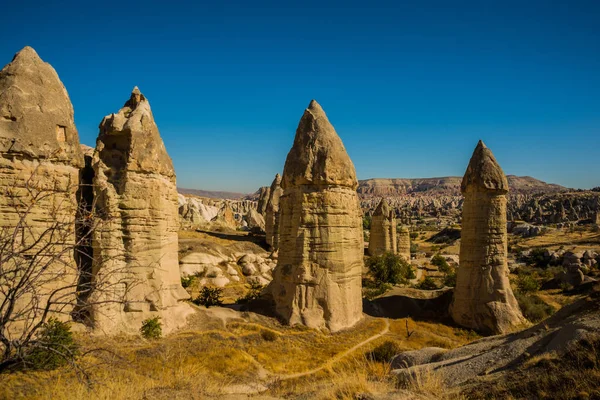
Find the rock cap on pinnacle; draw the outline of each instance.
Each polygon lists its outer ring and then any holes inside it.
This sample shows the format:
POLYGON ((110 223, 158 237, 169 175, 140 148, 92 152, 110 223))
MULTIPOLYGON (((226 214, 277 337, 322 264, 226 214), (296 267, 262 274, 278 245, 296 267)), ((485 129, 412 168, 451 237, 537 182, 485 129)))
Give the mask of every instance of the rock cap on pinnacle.
POLYGON ((507 179, 503 171, 499 165, 490 149, 480 140, 475 149, 469 163, 461 184, 461 190, 464 194, 469 188, 474 188, 477 190, 508 192, 509 188, 507 179))
POLYGON ((382 216, 389 217, 391 214, 392 210, 385 198, 382 198, 379 204, 374 212, 373 216, 382 216))
POLYGON ((99 127, 100 131, 97 141, 97 147, 101 150, 99 158, 107 157, 107 164, 112 156, 111 144, 118 142, 123 156, 127 156, 127 165, 122 167, 128 170, 160 174, 166 176, 175 177, 172 161, 168 154, 153 116, 149 102, 136 86, 132 91, 129 99, 118 112, 105 116, 99 127))
POLYGON ((358 185, 354 166, 340 138, 329 121, 323 109, 316 101, 312 100, 303 115, 299 123, 293 145, 287 157, 283 173, 282 186, 287 187, 303 185, 332 185, 348 187, 356 189, 358 185))
POLYGON ((281 186, 282 178, 280 174, 278 173, 277 173, 270 187, 272 191, 273 190, 276 189, 276 188, 281 186))
POLYGON ((79 167, 83 166, 83 155, 80 148, 79 137, 74 122, 74 112, 68 93, 53 67, 41 59, 33 48, 27 46, 14 55, 10 63, 0 70, 0 151, 25 155, 34 159, 47 159, 79 167))

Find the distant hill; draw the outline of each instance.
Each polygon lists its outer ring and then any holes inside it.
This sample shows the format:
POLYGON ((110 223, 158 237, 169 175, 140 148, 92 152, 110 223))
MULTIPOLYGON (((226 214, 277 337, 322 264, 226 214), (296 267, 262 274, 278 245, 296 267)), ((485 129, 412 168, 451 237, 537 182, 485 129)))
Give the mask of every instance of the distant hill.
MULTIPOLYGON (((408 179, 402 178, 376 178, 364 180, 359 180, 359 185, 357 191, 362 198, 369 197, 409 195, 411 194, 428 195, 460 195, 460 186, 462 177, 453 177, 423 178, 408 179)), ((512 194, 554 193, 567 190, 565 187, 554 184, 549 184, 534 178, 528 176, 520 177, 512 175, 508 175, 509 186, 512 194)))
POLYGON ((226 199, 237 200, 245 197, 248 194, 242 193, 231 192, 223 191, 211 191, 195 189, 180 188, 178 187, 177 189, 180 194, 189 195, 193 195, 201 197, 220 199, 226 199))

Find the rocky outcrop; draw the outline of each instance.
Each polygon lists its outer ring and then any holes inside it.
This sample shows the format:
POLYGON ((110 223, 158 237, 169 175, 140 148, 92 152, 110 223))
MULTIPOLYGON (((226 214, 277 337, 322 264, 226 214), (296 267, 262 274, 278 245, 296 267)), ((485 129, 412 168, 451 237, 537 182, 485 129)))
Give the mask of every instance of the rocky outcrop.
POLYGON ((280 197, 283 193, 283 189, 281 187, 281 176, 277 173, 269 191, 270 195, 266 207, 266 243, 273 251, 277 251, 279 244, 280 197))
POLYGON ((265 233, 265 220, 262 214, 260 214, 256 209, 250 209, 246 215, 244 216, 244 220, 248 229, 253 232, 258 233, 265 233))
POLYGON ((261 215, 266 216, 267 204, 269 199, 271 195, 271 188, 267 186, 259 188, 259 193, 257 203, 257 210, 261 215))
POLYGON ((355 170, 342 142, 319 104, 313 100, 305 111, 297 129, 294 143, 287 157, 282 179, 283 195, 280 199, 280 236, 278 264, 275 270, 271 291, 275 301, 277 313, 291 325, 301 324, 314 328, 326 327, 334 332, 352 326, 362 318, 361 275, 363 260, 362 216, 356 191, 357 183, 355 170))
POLYGON ((380 203, 372 216, 368 252, 370 256, 378 256, 388 252, 397 253, 396 225, 395 212, 389 205, 385 199, 381 199, 380 203))
POLYGON ((461 187, 465 200, 463 210, 460 255, 460 266, 457 272, 457 281, 450 313, 455 322, 459 325, 486 333, 504 333, 522 324, 524 320, 508 280, 506 214, 506 195, 508 191, 508 182, 491 151, 480 140, 474 152, 462 182, 461 187))
POLYGON ((154 121, 148 100, 135 87, 130 98, 118 113, 106 116, 100 124, 100 131, 93 159, 95 200, 98 225, 93 234, 94 282, 111 282, 112 291, 94 294, 99 300, 110 302, 93 307, 91 317, 95 328, 107 333, 124 332, 138 332, 143 320, 158 315, 161 319, 163 330, 167 332, 183 324, 191 309, 187 304, 180 302, 190 297, 181 285, 178 261, 178 199, 174 169, 154 121), (124 297, 125 305, 120 302, 124 297))
POLYGON ((397 233, 397 251, 398 255, 402 256, 406 261, 410 261, 410 244, 411 246, 410 239, 410 232, 407 226, 402 226, 397 233))
MULTIPOLYGON (((32 324, 42 313, 48 302, 53 291, 62 288, 53 298, 55 302, 49 307, 52 315, 62 318, 68 317, 74 303, 78 271, 73 255, 76 243, 75 226, 77 206, 76 193, 78 188, 79 168, 83 167, 83 158, 75 125, 73 108, 66 90, 52 66, 41 60, 32 47, 24 47, 0 72, 0 234, 4 249, 1 262, 3 271, 9 271, 12 265, 18 266, 19 271, 30 275, 22 281, 23 275, 3 273, 0 282, 0 305, 4 300, 2 293, 7 293, 6 287, 16 288, 25 293, 15 305, 12 316, 20 315, 19 321, 6 323, 2 328, 10 331, 3 334, 19 334, 23 323, 32 324), (50 260, 46 258, 49 253, 58 257, 50 260)), ((3 314, 8 308, 8 303, 4 303, 3 314)))
POLYGON ((204 204, 200 199, 193 197, 187 197, 181 194, 178 194, 179 215, 180 219, 180 226, 183 228, 194 228, 200 226, 209 222, 216 218, 220 208, 204 204))

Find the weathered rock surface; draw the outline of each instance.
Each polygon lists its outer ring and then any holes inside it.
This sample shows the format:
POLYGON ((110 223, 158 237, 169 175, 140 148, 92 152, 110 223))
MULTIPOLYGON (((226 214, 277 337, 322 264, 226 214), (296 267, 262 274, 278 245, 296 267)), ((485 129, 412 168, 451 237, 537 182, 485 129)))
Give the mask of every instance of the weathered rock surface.
POLYGON ((259 188, 259 193, 257 203, 257 210, 261 215, 266 216, 267 204, 269 199, 271 195, 271 188, 267 186, 266 186, 259 188))
POLYGON ((113 291, 109 293, 99 293, 101 300, 118 301, 94 307, 92 311, 92 320, 96 328, 107 333, 122 332, 138 332, 143 320, 149 317, 160 316, 163 330, 167 332, 185 323, 186 316, 191 312, 191 307, 181 301, 190 297, 181 285, 178 261, 178 199, 174 169, 153 118, 149 102, 135 87, 130 98, 118 113, 106 116, 100 124, 100 131, 93 160, 95 197, 99 225, 93 235, 94 281, 108 280, 113 284, 113 291), (117 302, 125 297, 125 306, 117 302))
POLYGON ((193 197, 187 197, 181 194, 178 194, 178 199, 180 223, 182 228, 192 228, 200 226, 209 222, 216 218, 219 212, 219 208, 204 204, 200 199, 193 197))
POLYGON ((524 319, 512 291, 508 278, 506 216, 506 195, 508 191, 508 182, 491 151, 480 141, 477 145, 463 179, 461 189, 465 198, 463 210, 460 255, 460 266, 457 272, 457 281, 450 313, 455 322, 459 325, 487 333, 504 333, 523 323, 524 319))
POLYGON ((600 330, 600 300, 597 293, 564 307, 551 317, 528 329, 514 333, 484 338, 454 349, 437 353, 429 348, 410 352, 405 358, 416 363, 405 368, 398 364, 392 372, 399 376, 401 382, 418 373, 435 372, 450 387, 465 385, 472 387, 478 383, 482 383, 484 387, 492 382, 501 382, 504 376, 515 373, 518 368, 536 357, 540 359, 552 353, 558 353, 559 358, 572 345, 584 340, 594 338, 600 330))
POLYGON ((279 246, 279 232, 280 210, 280 198, 283 194, 283 190, 281 187, 281 176, 277 173, 269 191, 270 195, 266 207, 266 242, 273 251, 277 251, 279 246))
POLYGON ((368 251, 369 255, 374 256, 378 256, 384 253, 389 252, 396 253, 397 251, 396 225, 395 212, 389 205, 385 199, 381 199, 379 204, 372 217, 368 251))
POLYGON ((410 232, 407 226, 402 226, 397 233, 397 253, 401 256, 407 261, 411 261, 410 260, 411 255, 410 250, 411 241, 410 243, 410 232))
MULTIPOLYGON (((34 296, 16 304, 16 315, 22 313, 22 319, 31 323, 40 315, 53 291, 59 288, 66 288, 59 292, 60 301, 65 304, 56 304, 50 307, 53 315, 67 319, 75 300, 75 284, 77 280, 77 266, 72 254, 76 243, 75 224, 77 207, 76 192, 78 188, 79 168, 83 166, 83 158, 75 125, 73 108, 66 90, 52 66, 42 60, 31 47, 24 47, 0 73, 0 238, 16 250, 13 258, 3 252, 2 260, 4 272, 9 270, 11 264, 18 264, 21 271, 27 268, 32 275, 27 281, 33 286, 21 288, 34 296), (47 261, 41 261, 48 250, 56 254, 65 252, 64 256, 50 262, 46 269, 41 266, 47 261), (24 245, 32 245, 35 241, 40 241, 28 251, 21 253, 24 245), (40 252, 37 263, 32 263, 34 255, 40 252), (44 234, 49 228, 54 234, 44 234)), ((16 288, 19 277, 4 273, 0 286, 16 288)), ((21 323, 4 325, 14 334, 19 334, 22 328, 21 323)), ((4 298, 0 293, 0 304, 4 298)))
POLYGON ((265 233, 265 220, 262 214, 261 214, 255 209, 251 208, 248 212, 244 217, 244 221, 245 221, 248 228, 252 231, 259 233, 265 233))
POLYGON ((341 140, 318 103, 313 100, 305 111, 297 129, 294 143, 287 157, 282 180, 283 194, 280 199, 280 238, 278 262, 271 287, 277 313, 291 325, 301 324, 314 328, 326 327, 333 332, 350 327, 362 318, 361 277, 363 259, 362 216, 356 191, 357 183, 355 170, 341 140))

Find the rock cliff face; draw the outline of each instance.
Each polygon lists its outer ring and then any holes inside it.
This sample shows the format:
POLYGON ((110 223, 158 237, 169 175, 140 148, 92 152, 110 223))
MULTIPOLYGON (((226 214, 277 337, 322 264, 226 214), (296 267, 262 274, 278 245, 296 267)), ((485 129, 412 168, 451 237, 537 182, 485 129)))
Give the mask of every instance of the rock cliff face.
POLYGON ((277 251, 279 244, 279 232, 280 210, 280 198, 283 193, 283 189, 281 187, 281 176, 277 174, 269 190, 270 195, 266 207, 266 242, 273 251, 277 251))
POLYGON ((506 195, 508 191, 508 182, 491 151, 480 140, 473 154, 461 185, 461 189, 465 198, 463 210, 460 256, 460 266, 457 272, 457 281, 450 313, 455 322, 462 326, 487 333, 504 333, 520 325, 524 320, 508 280, 507 250, 506 195))
POLYGON ((381 199, 379 205, 372 216, 368 252, 370 256, 379 256, 386 252, 397 253, 396 225, 395 212, 389 205, 385 199, 381 199))
MULTIPOLYGON (((78 271, 73 255, 75 244, 76 193, 79 179, 79 168, 83 166, 83 158, 75 125, 73 108, 66 90, 53 67, 41 60, 33 48, 24 47, 0 73, 0 238, 14 249, 13 256, 2 254, 4 269, 12 264, 19 265, 20 271, 27 270, 32 277, 26 280, 31 286, 19 288, 33 295, 25 302, 16 304, 16 308, 23 313, 22 319, 33 322, 48 303, 49 295, 58 288, 69 288, 76 283, 78 271), (66 254, 53 260, 44 259, 48 251, 54 254, 66 254), (32 261, 35 254, 43 259, 36 264, 32 261), (25 246, 33 245, 37 241, 36 245, 26 251, 25 246)), ((75 299, 75 287, 58 292, 53 299, 67 304, 50 306, 53 314, 62 318, 68 317, 75 299)), ((20 275, 12 277, 4 273, 0 286, 17 287, 20 275)), ((13 323, 11 334, 18 334, 22 327, 13 323)), ((0 293, 0 304, 3 299, 0 293)))
POLYGON ((111 292, 94 293, 96 300, 119 301, 124 297, 125 306, 119 303, 111 303, 95 306, 92 311, 92 319, 96 328, 107 333, 139 331, 142 321, 149 317, 160 315, 164 330, 169 331, 183 323, 191 308, 181 301, 190 297, 180 284, 178 257, 178 200, 174 170, 153 118, 149 102, 135 87, 130 98, 118 113, 106 116, 100 124, 100 131, 93 159, 94 179, 94 192, 98 225, 93 234, 94 282, 110 282, 111 292))
POLYGON ((276 305, 276 310, 290 325, 301 324, 314 328, 326 327, 333 332, 350 327, 362 318, 361 275, 363 253, 362 220, 356 189, 357 185, 355 169, 340 139, 319 104, 313 100, 305 111, 297 130, 293 146, 287 156, 282 181, 284 193, 280 200, 280 233, 279 256, 271 288, 276 305))
POLYGON ((271 195, 270 192, 271 192, 271 188, 267 186, 259 188, 259 196, 257 202, 257 211, 264 216, 266 216, 267 203, 271 195))

